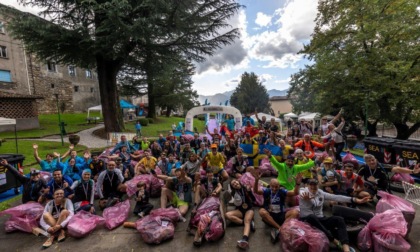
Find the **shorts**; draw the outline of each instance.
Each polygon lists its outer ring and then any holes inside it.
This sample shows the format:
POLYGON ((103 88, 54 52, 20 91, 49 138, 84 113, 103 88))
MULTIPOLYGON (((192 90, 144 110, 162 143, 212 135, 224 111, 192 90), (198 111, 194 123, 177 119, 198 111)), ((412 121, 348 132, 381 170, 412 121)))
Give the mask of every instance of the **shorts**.
POLYGON ((220 175, 221 175, 221 173, 226 169, 222 168, 216 173, 214 173, 214 176, 217 177, 220 175))
POLYGON ((282 225, 285 221, 285 214, 286 213, 282 212, 277 213, 269 212, 270 215, 277 224, 282 225))
POLYGON ((172 204, 176 207, 187 205, 188 207, 188 202, 181 200, 179 198, 175 192, 173 192, 173 195, 172 204))

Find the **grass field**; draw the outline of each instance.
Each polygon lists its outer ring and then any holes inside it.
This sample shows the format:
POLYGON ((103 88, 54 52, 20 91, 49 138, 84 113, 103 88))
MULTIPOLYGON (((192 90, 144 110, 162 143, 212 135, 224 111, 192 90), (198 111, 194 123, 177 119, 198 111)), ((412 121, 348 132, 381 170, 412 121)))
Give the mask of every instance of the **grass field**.
MULTIPOLYGON (((38 115, 40 125, 40 129, 25 130, 17 132, 17 138, 36 138, 43 137, 49 135, 53 135, 60 134, 58 123, 58 114, 38 115)), ((74 113, 70 114, 66 113, 61 115, 61 121, 66 123, 65 129, 67 133, 72 133, 87 129, 95 126, 95 124, 87 124, 86 118, 88 113, 74 113)), ((15 137, 13 132, 0 132, 0 139, 10 139, 15 137)))
MULTIPOLYGON (((19 154, 23 155, 26 159, 23 161, 24 169, 25 174, 29 172, 30 167, 35 167, 40 170, 40 166, 37 164, 33 154, 32 141, 18 140, 19 154), (30 165, 34 163, 36 165, 30 165)), ((44 159, 47 153, 51 153, 55 151, 63 155, 68 149, 68 144, 63 145, 62 147, 61 142, 51 142, 37 141, 38 146, 39 156, 42 159, 44 159)), ((16 143, 12 140, 2 143, 2 146, 0 146, 0 153, 5 154, 11 153, 16 154, 15 144, 16 143)), ((74 148, 78 151, 84 150, 87 148, 84 146, 78 145, 74 148)))
MULTIPOLYGON (((149 125, 147 126, 143 126, 142 129, 142 134, 143 136, 152 137, 156 137, 161 133, 165 135, 169 132, 168 131, 172 129, 171 127, 174 122, 177 126, 180 121, 185 122, 185 118, 175 117, 168 117, 162 116, 156 118, 153 123, 149 123, 149 125)), ((197 128, 198 132, 204 132, 205 128, 205 124, 204 121, 201 121, 195 118, 193 122, 193 127, 197 128)), ((125 124, 125 132, 135 132, 135 125, 136 121, 132 121, 125 124)))

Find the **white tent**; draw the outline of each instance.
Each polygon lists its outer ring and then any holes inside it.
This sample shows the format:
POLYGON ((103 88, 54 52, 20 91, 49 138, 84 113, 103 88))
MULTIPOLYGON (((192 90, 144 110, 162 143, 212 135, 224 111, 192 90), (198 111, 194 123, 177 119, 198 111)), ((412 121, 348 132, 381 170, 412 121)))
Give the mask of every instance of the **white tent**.
POLYGON ((298 118, 298 116, 296 114, 292 113, 288 113, 284 115, 285 120, 287 118, 298 118))
POLYGON ((92 107, 88 108, 88 111, 87 118, 90 118, 90 112, 93 111, 100 111, 100 115, 102 116, 102 106, 100 105, 99 105, 92 107))
POLYGON ((299 121, 304 120, 309 122, 312 126, 312 132, 315 132, 315 128, 317 124, 318 125, 321 118, 320 114, 318 113, 304 113, 300 115, 299 115, 298 119, 299 121))
POLYGON ((16 153, 18 153, 18 145, 17 140, 16 123, 16 119, 6 118, 0 117, 0 126, 5 125, 14 125, 15 133, 15 139, 16 153))

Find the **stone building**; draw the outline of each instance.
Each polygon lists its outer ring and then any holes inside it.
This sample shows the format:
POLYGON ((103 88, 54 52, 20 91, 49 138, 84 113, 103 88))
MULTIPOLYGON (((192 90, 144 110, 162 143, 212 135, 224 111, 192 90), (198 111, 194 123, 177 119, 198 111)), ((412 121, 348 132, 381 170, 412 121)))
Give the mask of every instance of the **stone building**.
MULTIPOLYGON (((22 95, 26 97, 34 96, 37 100, 36 108, 38 113, 57 113, 57 99, 58 101, 60 110, 64 112, 72 112, 85 111, 90 107, 100 104, 99 87, 96 72, 90 69, 84 69, 74 66, 68 66, 56 64, 53 59, 38 59, 35 55, 31 54, 26 51, 22 42, 11 37, 7 30, 7 25, 8 21, 4 16, 0 15, 0 91, 5 91, 16 94, 17 96, 22 95)), ((11 10, 11 7, 0 4, 0 9, 5 10, 11 10)), ((0 108, 0 117, 3 116, 1 106, 0 108)))

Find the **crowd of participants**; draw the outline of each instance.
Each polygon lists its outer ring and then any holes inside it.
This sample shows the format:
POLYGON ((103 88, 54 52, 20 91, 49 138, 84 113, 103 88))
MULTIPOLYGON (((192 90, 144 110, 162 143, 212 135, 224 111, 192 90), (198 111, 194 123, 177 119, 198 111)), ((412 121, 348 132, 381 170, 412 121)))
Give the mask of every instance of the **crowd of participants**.
MULTIPOLYGON (((79 155, 70 144, 68 151, 62 154, 55 152, 46 155, 44 160, 39 156, 37 144, 33 144, 34 156, 41 168, 31 170, 29 177, 23 176, 10 166, 10 170, 23 184, 22 203, 37 202, 46 205, 40 224, 50 235, 43 247, 50 247, 55 239, 62 242, 66 237, 65 228, 71 217, 77 212, 83 210, 93 213, 114 205, 125 197, 127 189, 126 182, 139 175, 150 174, 165 182, 161 190, 160 207, 165 208, 172 204, 184 217, 190 209, 193 215, 202 201, 208 197, 221 197, 223 202, 230 202, 233 206, 226 207, 224 215, 227 221, 243 226, 243 234, 236 245, 245 250, 249 245, 250 232, 255 230, 254 222, 255 198, 258 194, 263 196, 262 207, 258 209, 258 214, 267 225, 271 227, 271 241, 277 242, 282 225, 287 219, 296 218, 306 222, 325 233, 329 240, 344 251, 355 251, 350 247, 344 218, 339 216, 326 217, 323 212, 324 204, 345 206, 340 211, 356 208, 356 204, 363 204, 374 199, 378 190, 389 190, 389 180, 387 172, 372 155, 364 155, 365 164, 357 170, 353 162, 343 163, 340 154, 344 147, 345 143, 342 131, 345 121, 340 113, 330 121, 324 117, 317 133, 312 132, 312 125, 304 121, 288 125, 287 133, 283 134, 274 120, 267 121, 265 117, 259 118, 256 113, 257 123, 248 115, 244 116, 242 131, 235 131, 233 118, 229 117, 223 122, 220 128, 201 136, 196 132, 192 138, 186 137, 176 138, 170 130, 167 136, 160 134, 156 140, 150 141, 145 137, 136 136, 130 141, 123 135, 115 147, 101 154, 91 154, 88 149, 79 155), (254 156, 246 156, 240 144, 275 146, 281 149, 282 156, 273 156, 269 148, 264 148, 264 153, 277 174, 277 178, 272 178, 265 187, 260 187, 261 173, 259 167, 250 165, 254 156), (242 184, 240 178, 247 173, 251 174, 255 181, 253 186, 242 184), (52 178, 47 184, 41 177, 40 172, 52 173, 52 178), (229 172, 225 168, 229 162, 231 167, 229 172)), ((136 203, 133 214, 142 219, 155 207, 149 202, 150 194, 144 182, 139 182, 133 199, 136 203)), ((411 168, 392 167, 392 172, 409 173, 420 173, 420 165, 411 168)), ((202 243, 202 233, 195 233, 194 244, 198 246, 202 243)), ((2 165, 8 165, 6 160, 1 160, 2 165)))

